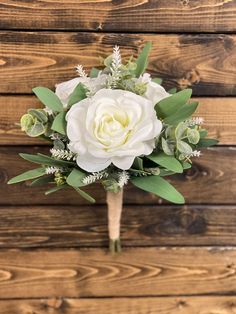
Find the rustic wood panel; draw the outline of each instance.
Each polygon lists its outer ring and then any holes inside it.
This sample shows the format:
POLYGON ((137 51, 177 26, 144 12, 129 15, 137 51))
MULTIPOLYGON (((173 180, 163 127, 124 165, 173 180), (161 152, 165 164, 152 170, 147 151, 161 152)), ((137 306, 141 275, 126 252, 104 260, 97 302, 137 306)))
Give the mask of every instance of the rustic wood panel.
MULTIPOLYGON (((218 138, 221 144, 236 145, 236 98, 220 98, 214 97, 210 98, 209 97, 205 98, 192 99, 199 101, 201 105, 199 107, 196 116, 202 116, 205 120, 205 126, 209 131, 209 136, 218 138)), ((15 123, 19 123, 21 115, 22 115, 30 108, 38 108, 40 105, 36 97, 30 96, 17 96, 9 95, 9 96, 0 96, 0 114, 1 118, 0 127, 0 145, 12 145, 21 144, 25 145, 32 144, 42 145, 46 143, 45 141, 28 137, 21 132, 19 126, 15 123)))
MULTIPOLYGON (((226 245, 236 245, 236 206, 176 206, 172 205, 164 206, 138 205, 130 206, 124 206, 121 227, 122 246, 165 246, 173 245, 178 246, 182 245, 186 246, 201 245, 213 246, 226 245)), ((104 206, 65 206, 16 206, 8 207, 4 206, 0 207, 0 248, 21 248, 44 247, 95 247, 108 246, 107 218, 107 208, 104 206)))
POLYGON ((236 35, 175 35, 113 34, 83 33, 29 32, 0 32, 1 49, 0 49, 1 57, 0 61, 1 65, 0 74, 4 79, 0 81, 0 93, 30 93, 33 86, 42 85, 53 88, 54 84, 72 78, 75 74, 74 67, 79 63, 85 64, 85 68, 99 65, 98 55, 105 56, 110 53, 113 45, 117 44, 121 46, 123 55, 137 54, 137 50, 141 48, 146 41, 153 41, 153 47, 150 60, 149 72, 164 78, 164 85, 168 88, 175 86, 182 88, 189 86, 193 88, 195 95, 236 95, 236 35))
POLYGON ((135 314, 139 313, 146 314, 203 314, 234 314, 236 310, 236 297, 228 296, 220 296, 206 297, 154 297, 132 298, 114 298, 110 299, 106 298, 98 299, 85 299, 68 299, 56 298, 36 300, 4 300, 0 301, 0 314, 24 314, 28 313, 47 314, 47 313, 54 314, 95 314, 93 313, 102 314, 125 314, 135 314))
POLYGON ((236 30, 236 4, 235 0, 198 0, 192 1, 186 0, 130 1, 106 1, 102 0, 96 1, 96 10, 94 10, 95 1, 67 1, 69 0, 60 1, 60 7, 56 0, 44 0, 22 1, 3 0, 0 6, 0 29, 52 29, 112 31, 165 32, 230 32, 236 30))
MULTIPOLYGON (((236 157, 235 159, 236 149, 233 147, 218 147, 205 150, 202 157, 196 159, 192 169, 180 175, 171 176, 170 180, 185 196, 187 203, 206 204, 235 204, 236 186, 235 182, 236 178, 236 157)), ((31 163, 22 160, 17 154, 20 152, 34 153, 41 152, 46 153, 48 148, 38 147, 25 147, 0 147, 0 181, 1 185, 0 194, 0 204, 31 204, 86 204, 86 201, 82 200, 74 191, 68 190, 61 193, 53 194, 47 197, 43 195, 45 188, 30 188, 28 183, 24 183, 15 185, 5 185, 8 179, 35 166, 31 163)), ((133 204, 156 204, 161 203, 161 200, 150 194, 140 190, 130 185, 125 192, 125 202, 133 204)), ((96 199, 98 203, 104 203, 105 199, 105 193, 101 187, 97 185, 91 185, 86 190, 92 194, 96 199)))
POLYGON ((51 250, 20 251, 16 250, 0 252, 0 299, 17 298, 47 298, 60 296, 71 297, 145 296, 182 295, 228 294, 234 292, 236 288, 235 272, 236 248, 166 248, 130 248, 115 256, 103 250, 94 249, 80 250, 51 250))

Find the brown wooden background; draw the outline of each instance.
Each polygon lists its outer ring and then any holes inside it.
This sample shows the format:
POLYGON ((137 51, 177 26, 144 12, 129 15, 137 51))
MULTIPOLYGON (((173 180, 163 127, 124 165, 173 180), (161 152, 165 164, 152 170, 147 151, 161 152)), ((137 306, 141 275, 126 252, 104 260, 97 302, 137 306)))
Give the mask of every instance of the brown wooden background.
POLYGON ((41 314, 45 313, 88 314, 232 314, 236 313, 236 97, 236 0, 115 0, 111 1, 69 0, 1 0, 0 6, 0 238, 0 314, 41 314), (149 71, 164 79, 165 86, 182 88, 190 86, 201 103, 198 114, 204 117, 211 135, 219 138, 220 144, 216 147, 205 150, 203 156, 195 161, 193 168, 186 173, 170 179, 186 197, 187 205, 181 206, 171 205, 129 186, 125 194, 125 206, 122 221, 123 254, 112 257, 107 251, 107 225, 104 193, 99 186, 88 188, 97 199, 97 205, 90 206, 71 191, 45 197, 42 189, 30 188, 28 184, 6 186, 6 180, 31 166, 17 156, 17 152, 48 151, 42 142, 30 139, 23 135, 15 124, 26 109, 40 105, 30 92, 33 86, 42 85, 53 88, 54 84, 75 77, 74 67, 80 62, 87 68, 98 65, 98 55, 104 56, 110 52, 114 44, 120 45, 123 55, 136 54, 148 39, 153 42, 149 71))

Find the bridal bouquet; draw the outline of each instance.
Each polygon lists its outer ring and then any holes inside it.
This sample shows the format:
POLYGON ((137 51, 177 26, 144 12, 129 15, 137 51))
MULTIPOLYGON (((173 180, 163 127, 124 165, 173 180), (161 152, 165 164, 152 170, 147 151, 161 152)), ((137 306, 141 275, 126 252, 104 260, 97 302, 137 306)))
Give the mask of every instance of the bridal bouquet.
POLYGON ((173 203, 184 204, 184 197, 164 178, 177 173, 181 173, 192 166, 191 157, 200 156, 199 148, 216 144, 216 140, 206 139, 207 131, 202 127, 203 119, 199 117, 192 117, 198 105, 196 101, 190 103, 191 89, 187 89, 177 92, 173 89, 168 92, 161 86, 161 79, 152 77, 145 72, 148 62, 148 54, 152 44, 148 41, 136 60, 132 57, 122 63, 119 47, 115 46, 112 54, 103 61, 103 70, 93 68, 88 76, 81 65, 77 66, 78 77, 56 85, 55 93, 47 88, 43 87, 35 87, 33 91, 45 107, 41 109, 30 109, 21 118, 21 128, 28 136, 41 138, 50 141, 52 147, 49 155, 40 154, 20 154, 21 157, 40 166, 17 176, 8 182, 10 184, 32 179, 31 186, 49 184, 53 187, 45 193, 49 194, 70 187, 90 202, 96 201, 82 188, 95 182, 100 182, 107 192, 108 216, 110 247, 112 251, 120 251, 120 223, 123 195, 123 188, 129 181, 138 188, 155 194, 173 203))

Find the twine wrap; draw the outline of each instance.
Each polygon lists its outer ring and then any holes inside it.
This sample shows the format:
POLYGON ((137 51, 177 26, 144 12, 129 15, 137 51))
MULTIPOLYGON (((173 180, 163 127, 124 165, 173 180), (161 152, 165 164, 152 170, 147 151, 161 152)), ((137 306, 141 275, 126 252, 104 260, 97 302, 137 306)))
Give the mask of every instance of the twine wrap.
POLYGON ((120 223, 123 204, 123 189, 116 193, 108 191, 107 192, 107 196, 108 216, 108 226, 110 242, 110 247, 111 251, 120 251, 120 223))

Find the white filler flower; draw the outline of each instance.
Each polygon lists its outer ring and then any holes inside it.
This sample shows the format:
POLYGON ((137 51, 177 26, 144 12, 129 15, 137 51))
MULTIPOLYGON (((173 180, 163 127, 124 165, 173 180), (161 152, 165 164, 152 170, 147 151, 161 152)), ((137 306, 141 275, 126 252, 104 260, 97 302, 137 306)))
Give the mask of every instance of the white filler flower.
POLYGON ((100 89, 93 97, 85 99, 76 104, 74 104, 68 112, 66 117, 67 121, 67 134, 70 141, 68 148, 77 155, 76 161, 79 167, 89 172, 97 172, 103 170, 112 163, 117 167, 125 171, 130 168, 136 156, 144 155, 148 155, 153 151, 155 139, 160 133, 162 128, 162 123, 157 118, 153 103, 145 98, 128 91, 105 89, 100 89))

